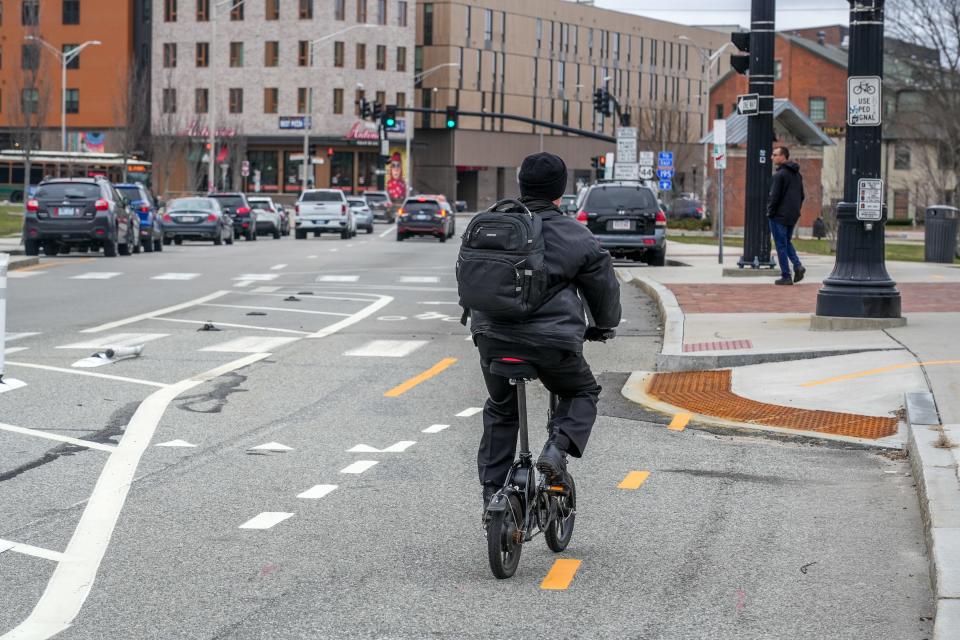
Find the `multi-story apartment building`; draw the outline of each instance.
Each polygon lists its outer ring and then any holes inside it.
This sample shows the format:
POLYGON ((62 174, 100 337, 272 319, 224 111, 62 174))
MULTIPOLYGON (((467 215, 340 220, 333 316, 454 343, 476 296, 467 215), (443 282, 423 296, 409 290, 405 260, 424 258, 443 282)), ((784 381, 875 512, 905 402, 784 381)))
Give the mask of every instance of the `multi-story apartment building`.
MULTIPOLYGON (((309 147, 314 151, 307 181, 318 187, 337 187, 353 192, 376 188, 379 152, 376 127, 360 119, 355 103, 359 99, 404 105, 413 100, 414 8, 411 0, 238 0, 231 5, 214 0, 154 0, 153 33, 153 136, 167 137, 187 161, 178 163, 162 191, 206 190, 208 161, 213 154, 220 187, 279 193, 300 191, 302 180, 301 170, 304 130, 287 128, 302 116, 310 116, 309 147), (206 138, 213 118, 217 136, 217 152, 210 155, 206 138), (243 160, 248 161, 249 177, 242 177, 243 160)), ((403 166, 403 122, 389 135, 396 143, 396 172, 403 166)))
MULTIPOLYGON (((708 56, 730 39, 728 34, 665 22, 561 0, 418 0, 416 71, 425 75, 417 86, 417 106, 442 109, 449 105, 465 111, 514 114, 614 135, 616 119, 599 117, 593 110, 593 92, 605 86, 631 114, 632 124, 640 129, 640 149, 675 151, 676 190, 697 191, 702 179, 702 146, 693 144, 705 131, 706 68, 697 47, 708 56)), ((564 156, 570 169, 571 185, 590 179, 590 157, 614 150, 610 143, 540 129, 534 125, 489 117, 460 117, 457 129, 449 132, 441 115, 417 117, 414 186, 420 191, 454 194, 474 207, 515 192, 515 169, 526 154, 542 149, 564 156)), ((714 65, 713 79, 728 68, 727 56, 720 56, 718 71, 714 65)))

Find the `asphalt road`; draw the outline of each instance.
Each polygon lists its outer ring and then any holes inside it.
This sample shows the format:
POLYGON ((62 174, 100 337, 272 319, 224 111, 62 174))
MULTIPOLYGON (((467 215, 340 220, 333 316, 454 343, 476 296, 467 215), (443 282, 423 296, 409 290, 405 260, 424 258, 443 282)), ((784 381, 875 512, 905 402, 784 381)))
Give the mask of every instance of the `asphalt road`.
MULTIPOLYGON (((630 286, 622 290, 626 321, 616 341, 586 349, 604 387, 600 416, 585 458, 570 464, 578 485, 578 516, 572 544, 560 557, 582 561, 566 589, 540 588, 556 557, 538 537, 526 545, 517 575, 496 581, 487 565, 475 464, 484 392, 474 349, 459 321, 453 268, 458 242, 396 241, 385 225, 374 233, 346 241, 331 236, 303 241, 262 239, 229 247, 187 244, 155 254, 110 259, 70 255, 10 277, 8 310, 7 375, 28 383, 0 398, 0 639, 279 638, 499 638, 519 635, 565 638, 808 638, 919 639, 929 637, 932 603, 915 491, 906 463, 870 450, 770 438, 665 429, 668 418, 641 411, 618 394, 628 371, 651 368, 660 341, 652 302, 630 286), (143 355, 89 369, 71 366, 107 345, 144 343, 143 355), (651 472, 635 491, 616 486, 632 471, 651 472), (221 331, 199 331, 209 321, 221 331)), ((546 395, 537 387, 529 400, 534 417, 545 411, 546 395)), ((538 451, 544 431, 535 425, 531 442, 538 451)))

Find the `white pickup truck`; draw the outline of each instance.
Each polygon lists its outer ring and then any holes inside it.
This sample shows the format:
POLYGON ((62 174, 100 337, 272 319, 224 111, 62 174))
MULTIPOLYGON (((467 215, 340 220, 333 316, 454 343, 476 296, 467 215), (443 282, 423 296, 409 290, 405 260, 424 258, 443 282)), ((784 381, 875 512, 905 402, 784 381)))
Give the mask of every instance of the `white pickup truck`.
POLYGON ((297 215, 295 233, 295 239, 306 239, 308 233, 312 233, 316 237, 323 233, 339 233, 342 239, 348 239, 357 235, 355 220, 344 193, 336 189, 309 189, 302 192, 298 201, 294 207, 297 215))

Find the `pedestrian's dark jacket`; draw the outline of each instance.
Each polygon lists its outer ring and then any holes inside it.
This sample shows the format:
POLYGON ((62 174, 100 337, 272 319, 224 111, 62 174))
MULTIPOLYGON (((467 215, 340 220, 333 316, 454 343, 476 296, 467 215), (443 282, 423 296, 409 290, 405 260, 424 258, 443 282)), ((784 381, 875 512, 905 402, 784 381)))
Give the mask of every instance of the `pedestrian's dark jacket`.
POLYGON ((805 196, 799 165, 794 162, 790 161, 782 164, 774 174, 767 205, 767 217, 787 226, 795 226, 800 219, 801 209, 805 196))
POLYGON ((583 338, 587 325, 585 317, 584 301, 588 307, 595 326, 602 328, 616 328, 621 318, 619 283, 614 272, 610 254, 601 248, 593 233, 573 218, 564 215, 552 202, 536 199, 520 198, 531 212, 541 217, 544 246, 544 261, 548 276, 548 287, 559 291, 526 319, 511 322, 495 319, 471 309, 471 328, 473 335, 482 334, 492 339, 535 346, 549 347, 576 352, 582 351, 583 338))

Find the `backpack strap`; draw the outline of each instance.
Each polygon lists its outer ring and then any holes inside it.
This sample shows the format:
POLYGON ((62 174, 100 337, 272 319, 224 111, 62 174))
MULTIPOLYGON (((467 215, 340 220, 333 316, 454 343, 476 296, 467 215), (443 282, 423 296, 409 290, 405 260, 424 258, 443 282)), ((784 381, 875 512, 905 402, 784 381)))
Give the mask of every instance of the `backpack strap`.
POLYGON ((467 326, 467 321, 470 316, 470 309, 466 307, 463 307, 463 312, 460 321, 461 325, 467 326))

